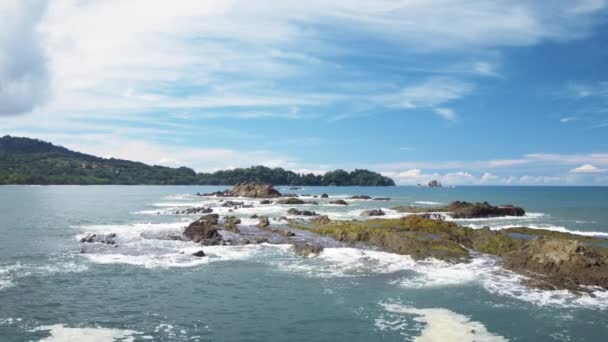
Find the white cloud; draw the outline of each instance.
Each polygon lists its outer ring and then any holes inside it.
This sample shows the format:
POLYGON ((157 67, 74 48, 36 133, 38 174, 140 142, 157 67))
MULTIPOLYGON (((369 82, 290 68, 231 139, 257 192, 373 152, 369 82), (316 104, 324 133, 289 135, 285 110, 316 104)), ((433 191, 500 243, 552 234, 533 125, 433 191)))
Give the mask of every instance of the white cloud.
POLYGON ((470 93, 473 89, 473 85, 469 83, 450 78, 436 77, 427 80, 419 84, 406 87, 399 93, 399 100, 402 107, 407 108, 433 107, 457 99, 461 98, 470 93))
POLYGON ((603 172, 605 171, 591 164, 584 164, 571 170, 569 171, 572 173, 598 173, 603 172))
POLYGON ((564 117, 560 119, 561 124, 562 123, 566 123, 574 121, 576 121, 579 119, 575 117, 564 117))
POLYGON ((452 109, 441 107, 437 108, 435 108, 434 111, 440 116, 447 120, 448 120, 452 121, 456 119, 456 115, 454 111, 452 109))
POLYGON ((5 0, 0 3, 0 115, 15 115, 29 112, 46 101, 49 91, 49 82, 42 42, 37 29, 39 22, 44 14, 46 6, 46 1, 33 1, 5 0))

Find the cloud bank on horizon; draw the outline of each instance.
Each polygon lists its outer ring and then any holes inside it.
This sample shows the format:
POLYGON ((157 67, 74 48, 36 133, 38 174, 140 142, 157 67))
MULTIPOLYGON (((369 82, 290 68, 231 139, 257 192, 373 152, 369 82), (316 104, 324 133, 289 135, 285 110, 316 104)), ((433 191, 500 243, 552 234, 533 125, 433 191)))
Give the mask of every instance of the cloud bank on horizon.
POLYGON ((171 166, 187 165, 203 171, 260 164, 317 173, 336 168, 371 168, 394 178, 399 184, 416 184, 439 178, 444 184, 608 184, 608 95, 607 0, 554 1, 550 2, 441 0, 417 1, 393 0, 279 1, 184 0, 176 2, 145 0, 77 1, 7 0, 0 2, 0 133, 40 138, 85 152, 171 166))

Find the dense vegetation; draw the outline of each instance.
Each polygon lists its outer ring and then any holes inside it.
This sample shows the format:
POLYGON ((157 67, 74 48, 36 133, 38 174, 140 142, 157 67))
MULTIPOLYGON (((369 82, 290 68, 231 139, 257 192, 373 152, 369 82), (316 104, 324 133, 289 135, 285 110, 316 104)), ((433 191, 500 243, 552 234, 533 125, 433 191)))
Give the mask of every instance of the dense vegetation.
POLYGON ((5 136, 0 139, 0 184, 137 184, 180 185, 233 185, 240 182, 251 181, 282 185, 338 185, 387 186, 394 185, 393 180, 377 173, 365 170, 357 170, 350 172, 339 170, 329 172, 324 175, 300 174, 280 168, 271 168, 259 166, 220 171, 212 173, 198 173, 187 167, 175 168, 147 165, 142 163, 111 158, 107 159, 72 151, 60 146, 34 139, 5 136))

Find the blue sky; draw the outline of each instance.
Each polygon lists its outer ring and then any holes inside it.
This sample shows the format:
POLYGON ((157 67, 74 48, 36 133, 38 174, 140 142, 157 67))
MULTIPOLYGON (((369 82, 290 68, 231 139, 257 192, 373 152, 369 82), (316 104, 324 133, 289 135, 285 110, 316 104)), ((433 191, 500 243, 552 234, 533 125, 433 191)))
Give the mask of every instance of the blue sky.
POLYGON ((0 134, 35 137, 89 153, 171 166, 185 165, 204 171, 261 164, 318 173, 337 168, 370 168, 392 177, 400 184, 414 184, 438 179, 448 184, 553 184, 608 184, 608 2, 604 0, 557 1, 373 1, 351 0, 323 1, 189 1, 29 1, 7 0, 0 3, 0 134))

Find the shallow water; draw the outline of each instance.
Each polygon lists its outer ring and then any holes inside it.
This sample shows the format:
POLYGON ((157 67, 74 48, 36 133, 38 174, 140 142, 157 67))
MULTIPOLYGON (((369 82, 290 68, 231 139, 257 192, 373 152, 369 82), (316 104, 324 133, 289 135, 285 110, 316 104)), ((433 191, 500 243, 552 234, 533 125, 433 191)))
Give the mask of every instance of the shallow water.
MULTIPOLYGON (((564 291, 535 291, 520 285, 520 278, 501 269, 494 259, 480 254, 470 265, 453 265, 431 260, 417 262, 406 256, 337 246, 325 249, 318 258, 296 258, 287 245, 226 246, 204 247, 207 258, 195 258, 189 254, 201 248, 191 242, 144 239, 141 235, 179 232, 199 215, 173 215, 177 209, 217 204, 218 199, 202 198, 191 194, 225 189, 224 187, 82 186, 2 186, 0 194, 0 341, 184 341, 242 340, 247 341, 325 341, 329 340, 374 341, 518 340, 523 341, 603 341, 608 333, 608 293, 598 291, 595 296, 575 296, 564 291), (94 244, 83 246, 77 240, 86 233, 117 233, 118 247, 94 244)), ((325 204, 301 206, 336 219, 358 218, 361 210, 411 204, 429 206, 456 200, 522 205, 529 213, 526 217, 457 221, 475 228, 486 226, 497 229, 516 225, 608 236, 608 187, 469 187, 434 189, 407 187, 371 188, 345 187, 304 187, 298 194, 329 194, 333 197, 361 194, 393 198, 389 201, 352 201, 348 208, 325 204)), ((254 224, 256 220, 247 219, 253 212, 280 217, 292 206, 261 205, 251 200, 257 207, 232 213, 245 219, 243 224, 254 224)), ((399 215, 387 209, 388 217, 399 215)), ((282 192, 296 192, 282 187, 282 192)))

